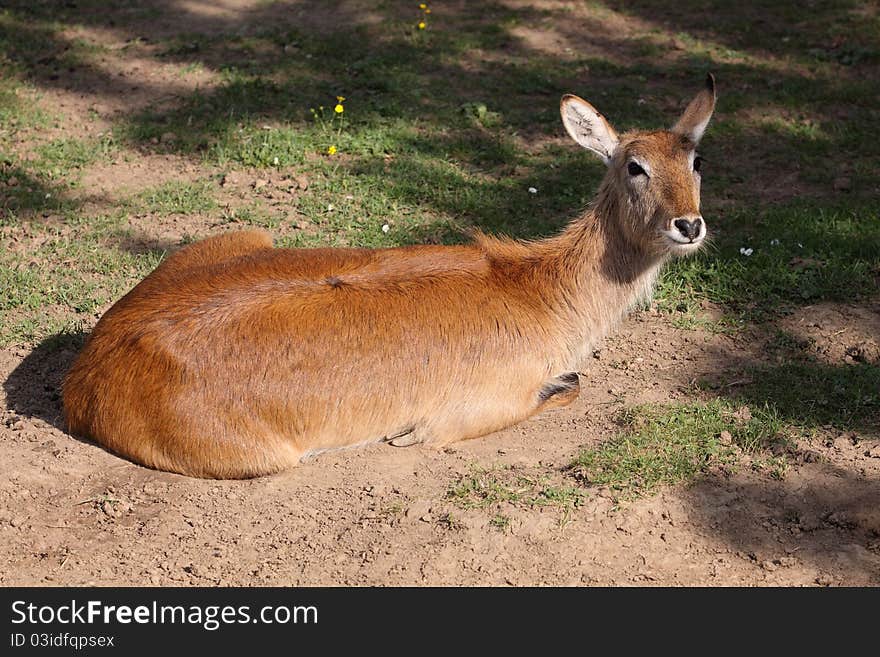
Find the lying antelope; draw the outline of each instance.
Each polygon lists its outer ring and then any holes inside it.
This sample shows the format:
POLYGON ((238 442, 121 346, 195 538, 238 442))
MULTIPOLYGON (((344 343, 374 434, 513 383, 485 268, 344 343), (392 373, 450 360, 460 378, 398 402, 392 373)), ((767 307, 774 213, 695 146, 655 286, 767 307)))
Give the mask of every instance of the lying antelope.
POLYGON ((572 94, 562 97, 561 114, 566 131, 577 143, 599 155, 609 168, 590 208, 556 237, 532 243, 478 235, 473 244, 382 249, 273 249, 271 237, 260 231, 227 233, 185 247, 168 258, 101 318, 64 382, 63 399, 68 429, 144 465, 199 477, 244 478, 276 472, 321 451, 386 441, 398 446, 423 443, 436 447, 500 430, 547 409, 570 404, 580 392, 576 365, 637 301, 650 295, 661 266, 671 256, 692 253, 700 247, 708 232, 699 211, 700 158, 694 151, 711 117, 715 102, 714 80, 711 76, 671 130, 618 133, 589 103, 572 94))

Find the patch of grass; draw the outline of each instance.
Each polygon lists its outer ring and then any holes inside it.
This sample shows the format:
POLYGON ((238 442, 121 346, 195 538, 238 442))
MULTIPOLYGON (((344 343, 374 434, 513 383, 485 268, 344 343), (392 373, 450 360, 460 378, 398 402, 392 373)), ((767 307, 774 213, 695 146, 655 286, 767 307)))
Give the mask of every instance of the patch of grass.
POLYGON ((880 266, 880 228, 875 207, 820 207, 801 203, 767 209, 755 219, 743 210, 726 218, 724 232, 713 249, 694 257, 674 261, 663 275, 656 295, 661 308, 692 314, 702 298, 722 306, 735 322, 768 320, 796 306, 824 301, 856 301, 876 292, 880 266), (751 248, 751 255, 745 255, 739 250, 751 248))
POLYGON ((775 366, 753 367, 746 371, 752 383, 738 389, 735 393, 737 399, 750 403, 770 403, 783 420, 807 431, 824 426, 831 426, 842 430, 859 429, 876 432, 880 422, 880 365, 873 363, 859 363, 836 365, 801 360, 781 363, 775 366))
POLYGON ((781 440, 783 425, 776 413, 770 408, 746 411, 726 402, 717 400, 702 404, 660 406, 648 405, 635 407, 624 411, 620 418, 625 431, 598 448, 584 451, 570 464, 570 469, 579 481, 589 486, 607 486, 624 500, 651 494, 660 487, 689 482, 716 467, 734 463, 737 449, 751 453, 765 448, 781 440))
POLYGON ((15 224, 38 213, 60 213, 74 209, 75 204, 69 198, 68 191, 77 185, 82 172, 87 166, 98 160, 107 158, 116 149, 113 141, 107 136, 94 140, 83 140, 72 138, 57 139, 37 145, 34 149, 35 158, 21 159, 14 155, 4 160, 0 155, 0 182, 4 187, 2 204, 0 208, 0 224, 15 224))
POLYGON ((189 214, 207 212, 215 210, 218 205, 211 192, 211 184, 206 181, 192 183, 172 181, 141 192, 132 203, 135 208, 166 215, 171 214, 189 214))
POLYGON ((235 208, 225 208, 221 218, 227 222, 232 223, 241 223, 251 226, 259 227, 271 230, 279 227, 282 223, 284 219, 284 214, 280 213, 273 213, 268 210, 259 203, 252 203, 246 206, 235 208))
POLYGON ((770 455, 756 458, 752 460, 751 466, 754 471, 767 473, 772 478, 780 481, 784 479, 789 467, 788 460, 783 456, 774 456, 770 455))
POLYGON ((460 476, 448 489, 446 497, 458 506, 465 509, 481 509, 505 503, 526 507, 553 507, 565 511, 579 506, 586 499, 586 492, 577 486, 561 486, 553 484, 546 475, 528 476, 512 467, 490 469, 473 468, 470 473, 460 476))
POLYGON ((508 530, 510 526, 510 517, 500 513, 493 516, 490 520, 488 524, 499 531, 504 532, 508 530))
MULTIPOLYGON (((34 102, 35 93, 11 78, 0 76, 0 144, 20 131, 41 127, 47 124, 49 118, 34 102)), ((0 52, 0 70, 4 65, 4 57, 0 52)))
POLYGON ((0 287, 4 292, 0 297, 0 346, 16 343, 32 343, 51 333, 75 330, 81 317, 93 314, 102 306, 118 297, 158 264, 160 257, 157 253, 134 254, 115 246, 127 237, 126 231, 120 227, 117 217, 83 224, 75 228, 60 226, 55 234, 44 235, 26 250, 0 251, 0 287))
POLYGON ((69 176, 76 171, 81 169, 99 159, 105 158, 113 152, 114 144, 109 135, 93 141, 70 138, 57 139, 41 145, 37 149, 39 159, 33 168, 50 179, 69 176))

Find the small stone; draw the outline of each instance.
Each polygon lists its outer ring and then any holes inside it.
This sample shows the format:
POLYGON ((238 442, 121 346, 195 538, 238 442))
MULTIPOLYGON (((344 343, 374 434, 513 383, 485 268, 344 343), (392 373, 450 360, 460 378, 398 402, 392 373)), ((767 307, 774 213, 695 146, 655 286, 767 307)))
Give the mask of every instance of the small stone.
POLYGON ((845 356, 855 362, 867 362, 868 360, 865 347, 861 344, 857 345, 848 346, 845 351, 845 356))
POLYGON ((309 182, 308 178, 304 175, 299 175, 294 178, 300 190, 306 190, 309 186, 309 182))
POLYGON ((18 180, 14 175, 7 180, 7 185, 11 187, 17 186, 19 182, 18 180))
POLYGON ((823 573, 816 577, 815 581, 817 585, 824 586, 829 586, 835 582, 834 577, 827 573, 823 573))

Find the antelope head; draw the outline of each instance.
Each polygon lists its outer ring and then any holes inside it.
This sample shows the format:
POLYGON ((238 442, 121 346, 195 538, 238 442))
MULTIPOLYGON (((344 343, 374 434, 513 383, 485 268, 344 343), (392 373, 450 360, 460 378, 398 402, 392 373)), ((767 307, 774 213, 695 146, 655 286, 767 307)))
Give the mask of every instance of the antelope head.
POLYGON ((609 168, 599 191, 599 208, 605 200, 607 208, 613 208, 620 228, 628 242, 658 256, 669 254, 684 255, 695 252, 705 240, 708 229, 700 211, 701 158, 695 150, 711 118, 715 104, 715 80, 709 73, 704 88, 693 98, 672 129, 652 131, 634 130, 619 135, 607 120, 588 102, 574 95, 563 96, 561 103, 561 113, 564 126, 575 142, 599 155, 609 168))

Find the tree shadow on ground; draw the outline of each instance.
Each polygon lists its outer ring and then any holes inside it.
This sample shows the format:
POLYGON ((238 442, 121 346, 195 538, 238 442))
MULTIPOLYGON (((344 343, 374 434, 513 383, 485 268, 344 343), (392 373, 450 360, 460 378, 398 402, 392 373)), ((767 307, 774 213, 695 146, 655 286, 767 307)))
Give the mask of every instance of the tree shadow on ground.
POLYGON ((851 66, 870 65, 880 60, 880 24, 875 13, 861 3, 850 1, 826 2, 813 0, 806 2, 780 2, 776 0, 757 0, 742 5, 721 0, 679 2, 671 4, 662 0, 604 0, 605 5, 623 13, 649 21, 672 31, 714 40, 734 49, 760 49, 807 64, 823 61, 837 61, 851 66))
MULTIPOLYGON (((258 3, 240 10, 210 10, 193 3, 159 0, 115 5, 86 1, 60 8, 54 3, 14 2, 5 23, 4 49, 30 82, 45 88, 61 87, 96 97, 130 98, 130 106, 113 116, 117 133, 135 147, 149 152, 170 152, 200 158, 238 138, 244 121, 291 122, 306 129, 310 109, 344 92, 353 102, 352 133, 400 118, 417 131, 420 123, 430 137, 423 140, 392 134, 374 150, 354 154, 347 166, 354 174, 377 167, 388 154, 404 153, 404 165, 386 171, 385 182, 402 201, 526 238, 542 234, 582 207, 602 167, 594 163, 580 169, 589 157, 545 142, 562 136, 556 106, 561 92, 584 93, 620 127, 669 125, 709 68, 717 72, 722 98, 716 123, 705 141, 716 182, 707 184, 708 206, 749 193, 831 194, 827 160, 842 161, 871 146, 848 130, 836 130, 841 103, 858 112, 857 120, 866 104, 858 76, 805 75, 794 68, 764 66, 759 58, 774 42, 747 31, 740 44, 747 53, 754 40, 758 62, 699 52, 674 57, 645 48, 645 35, 607 29, 616 16, 643 10, 651 21, 661 12, 651 2, 618 10, 597 7, 594 14, 568 21, 560 9, 512 7, 500 2, 443 7, 424 34, 414 33, 410 6, 311 1, 258 3), (145 54, 159 61, 202 65, 223 80, 197 89, 111 75, 69 31, 79 25, 109 30, 124 44, 114 56, 125 56, 125 47, 151 46, 145 54), (484 179, 454 181, 484 203, 449 202, 412 185, 411 164, 421 157, 435 157, 439 149, 464 168, 487 174, 484 179), (536 213, 510 198, 510 179, 523 183, 522 140, 547 147, 520 191, 539 184, 559 201, 536 213), (745 123, 731 115, 734 109, 752 106, 807 111, 821 122, 820 128, 806 135, 797 121, 745 123), (461 108, 482 102, 501 117, 495 128, 472 127, 461 108), (568 54, 550 51, 533 35, 547 33, 572 45, 568 54), (152 143, 168 131, 178 134, 174 141, 152 143), (556 158, 565 164, 559 171, 549 169, 556 158), (139 87, 140 106, 131 92, 133 83, 139 87)), ((778 11, 763 5, 753 10, 768 25, 779 19, 778 11)), ((730 21, 739 20, 739 12, 725 12, 730 21)), ((697 30, 698 23, 679 28, 697 30)))
POLYGON ((62 412, 61 389, 63 378, 73 363, 87 336, 84 331, 62 332, 42 340, 16 367, 3 383, 8 408, 23 417, 39 419, 61 430, 66 431, 62 412))
POLYGON ((716 360, 726 363, 720 379, 737 379, 737 386, 709 385, 715 394, 754 408, 766 408, 805 437, 796 443, 787 441, 772 446, 773 455, 788 464, 782 477, 777 480, 760 473, 739 472, 726 477, 712 476, 702 479, 684 493, 692 519, 723 539, 733 551, 741 552, 768 570, 768 577, 794 559, 814 566, 819 572, 833 576, 829 581, 854 585, 877 585, 880 581, 880 482, 870 456, 880 443, 880 363, 833 364, 819 361, 808 354, 789 352, 773 362, 755 358, 732 358, 719 354, 716 360))
MULTIPOLYGON (((736 403, 768 408, 787 425, 799 428, 808 434, 812 431, 822 429, 833 429, 839 432, 858 432, 863 439, 880 440, 880 362, 829 363, 818 360, 806 351, 793 349, 777 355, 774 363, 763 351, 762 358, 731 358, 730 354, 718 354, 714 360, 725 363, 723 371, 700 383, 718 396, 725 397, 736 403), (725 385, 724 379, 735 379, 738 385, 725 385)), ((777 328, 777 340, 781 338, 791 344, 797 343, 795 337, 777 328)))
POLYGON ((731 550, 738 552, 764 567, 772 578, 772 572, 796 561, 812 566, 820 573, 832 575, 831 581, 819 578, 804 584, 837 582, 852 585, 880 585, 880 480, 861 476, 849 470, 825 464, 813 464, 808 477, 790 473, 782 482, 740 475, 729 478, 706 478, 684 492, 691 519, 724 540, 731 550))

